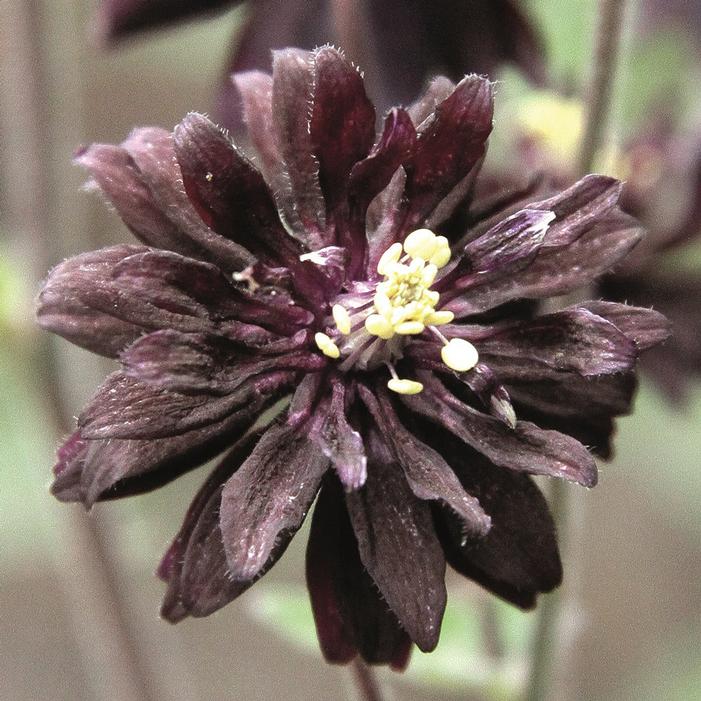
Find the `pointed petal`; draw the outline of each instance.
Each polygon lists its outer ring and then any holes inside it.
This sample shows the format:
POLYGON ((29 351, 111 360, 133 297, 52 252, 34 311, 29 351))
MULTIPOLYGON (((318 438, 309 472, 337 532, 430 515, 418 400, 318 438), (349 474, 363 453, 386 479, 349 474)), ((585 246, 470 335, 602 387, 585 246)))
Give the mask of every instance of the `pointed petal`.
POLYGON ((319 180, 327 206, 327 216, 331 214, 345 193, 349 175, 353 166, 368 155, 375 137, 375 109, 365 93, 362 76, 341 53, 332 47, 327 46, 316 50, 313 55, 314 74, 311 113, 309 128, 312 146, 319 165, 319 180))
POLYGON ((79 346, 108 357, 115 357, 128 345, 141 335, 143 329, 140 325, 105 311, 103 305, 94 302, 101 297, 105 296, 112 270, 121 260, 135 254, 147 251, 144 247, 122 245, 83 254, 59 264, 49 274, 37 298, 37 320, 41 327, 59 335, 79 346))
POLYGON ((214 396, 207 392, 184 393, 167 390, 156 384, 148 384, 129 377, 120 372, 113 372, 101 386, 78 418, 78 423, 84 437, 92 439, 109 438, 139 439, 144 438, 165 438, 214 424, 235 413, 245 416, 256 416, 275 399, 280 398, 281 389, 289 387, 289 378, 295 374, 288 371, 266 373, 247 379, 232 393, 221 396, 214 396))
POLYGON ((586 378, 572 374, 563 375, 555 380, 521 381, 506 384, 519 417, 533 422, 539 426, 568 434, 590 448, 600 457, 609 458, 612 454, 611 440, 614 429, 613 417, 629 413, 636 386, 635 374, 630 372, 586 378))
POLYGON ((555 431, 545 431, 530 423, 523 421, 518 422, 515 429, 511 429, 499 420, 477 411, 459 400, 429 376, 425 378, 424 391, 418 395, 401 397, 412 410, 438 423, 499 466, 531 474, 539 474, 568 479, 590 487, 596 483, 597 471, 593 458, 582 444, 570 437, 555 431))
POLYGON ((621 182, 611 177, 593 174, 586 176, 565 190, 552 197, 530 205, 534 209, 554 211, 556 218, 549 229, 546 241, 546 247, 560 247, 573 242, 612 211, 620 199, 623 186, 621 182))
POLYGON ((460 573, 521 608, 533 608, 538 593, 550 591, 561 583, 562 568, 558 552, 555 527, 545 499, 530 478, 498 467, 479 456, 472 454, 453 439, 441 432, 441 447, 465 489, 479 500, 492 519, 492 527, 487 535, 481 538, 466 538, 462 530, 462 522, 445 509, 434 511, 437 531, 450 565, 460 573))
POLYGON ((346 495, 346 501, 353 529, 356 535, 361 561, 405 630, 422 651, 430 651, 436 647, 446 600, 444 580, 445 561, 432 524, 429 507, 412 494, 402 474, 384 447, 378 444, 379 438, 375 436, 369 440, 371 451, 368 455, 368 477, 364 488, 346 495))
POLYGON ((311 440, 315 442, 334 467, 341 482, 348 491, 360 488, 365 483, 367 474, 367 461, 361 436, 349 423, 345 413, 346 389, 342 379, 337 378, 333 386, 331 397, 322 403, 315 413, 310 434, 311 440))
POLYGON ((257 70, 233 74, 231 78, 240 96, 242 103, 243 119, 245 123, 247 132, 259 157, 262 172, 267 182, 274 187, 279 182, 282 171, 282 157, 276 142, 272 111, 272 75, 257 70))
POLYGON ((414 156, 406 167, 408 175, 405 191, 409 204, 404 228, 408 231, 420 225, 439 203, 472 169, 485 153, 486 141, 492 127, 493 107, 492 85, 485 79, 471 74, 461 81, 450 96, 440 103, 431 117, 421 125, 414 156))
MULTIPOLYGON (((384 129, 378 142, 367 157, 355 164, 351 170, 348 187, 348 200, 349 206, 347 227, 352 244, 352 257, 349 275, 353 274, 356 266, 363 262, 367 245, 366 225, 368 208, 373 199, 388 186, 392 178, 404 162, 408 160, 415 146, 416 140, 416 131, 407 113, 400 108, 393 108, 385 119, 384 129)), ((377 251, 367 267, 374 274, 379 257, 387 247, 382 240, 376 247, 377 251)))
POLYGON ((575 307, 512 325, 480 340, 479 345, 480 359, 488 365, 504 382, 521 379, 531 381, 551 379, 561 373, 579 373, 582 377, 630 371, 634 366, 638 356, 636 344, 628 338, 613 324, 583 308, 575 307))
POLYGON ((157 574, 168 585, 160 615, 172 622, 176 622, 189 615, 206 615, 226 604, 243 591, 241 583, 232 583, 227 575, 225 558, 218 521, 218 512, 222 485, 248 456, 259 438, 260 433, 253 433, 239 440, 218 466, 214 469, 191 502, 182 525, 159 565, 157 574))
POLYGON ((463 249, 462 256, 436 281, 435 288, 438 292, 448 291, 449 296, 454 296, 460 290, 486 284, 492 279, 510 278, 515 272, 526 267, 535 257, 545 241, 549 225, 554 218, 554 213, 550 211, 535 210, 528 208, 520 211, 499 222, 482 235, 468 242, 463 249))
POLYGON ((562 247, 549 248, 544 244, 535 258, 528 266, 504 276, 495 276, 460 292, 458 296, 448 302, 444 308, 453 311, 457 318, 479 313, 516 299, 536 299, 564 294, 588 284, 613 266, 631 250, 641 237, 640 229, 633 219, 619 212, 615 211, 570 244, 562 247))
POLYGON ((252 579, 264 567, 279 538, 292 534, 298 530, 316 494, 322 477, 328 466, 328 461, 297 428, 279 424, 267 430, 249 458, 225 485, 221 503, 221 526, 225 549, 232 579, 239 581, 252 579))
POLYGON ((273 76, 272 99, 273 123, 276 128, 276 143, 284 161, 287 183, 273 183, 280 191, 279 202, 285 221, 309 249, 314 250, 334 242, 325 239, 325 205, 318 176, 319 164, 314 154, 309 129, 309 107, 312 98, 313 76, 313 54, 295 49, 273 51, 273 76))
POLYGON ((166 391, 217 396, 222 396, 232 393, 248 379, 266 372, 284 370, 304 370, 311 371, 323 368, 326 362, 317 354, 304 350, 297 352, 285 352, 271 356, 242 354, 236 346, 216 337, 197 334, 185 334, 175 331, 165 330, 150 334, 139 339, 122 354, 121 359, 126 376, 154 386, 160 391, 166 391))
POLYGON ((287 234, 281 223, 271 194, 262 176, 219 128, 202 115, 190 113, 174 130, 174 144, 176 156, 181 169, 185 189, 191 201, 206 224, 226 238, 241 244, 266 263, 290 266, 296 263, 300 251, 295 241, 287 234))
POLYGON ((448 98, 454 91, 456 87, 455 83, 446 77, 440 75, 431 79, 426 89, 414 103, 408 108, 408 112, 414 125, 420 126, 428 118, 434 113, 438 105, 448 98))
POLYGON ((662 314, 651 309, 605 301, 587 301, 576 305, 587 309, 594 314, 607 320, 614 325, 624 334, 635 343, 639 350, 644 350, 652 347, 667 339, 672 333, 670 321, 662 314))
POLYGON ((258 413, 245 408, 211 424, 166 438, 150 438, 143 440, 108 439, 104 440, 85 440, 78 430, 59 452, 59 461, 55 469, 56 478, 50 491, 61 501, 81 501, 89 508, 98 500, 118 498, 150 491, 165 484, 214 457, 230 445, 253 424, 261 412, 276 401, 279 395, 293 386, 294 377, 290 373, 285 379, 281 378, 278 388, 260 405, 258 413))
POLYGON ((158 128, 148 127, 133 130, 121 146, 95 144, 78 153, 75 162, 86 168, 119 215, 139 239, 148 245, 176 252, 190 257, 215 263, 227 272, 239 270, 254 261, 252 254, 240 246, 210 230, 194 209, 183 189, 181 171, 175 159, 171 133, 158 128))
POLYGON ((376 586, 362 565, 339 485, 330 479, 325 481, 314 511, 306 556, 306 576, 321 649, 328 662, 343 663, 350 661, 358 650, 365 661, 371 664, 391 664, 395 667, 403 668, 410 641, 393 614, 377 592, 376 586))
POLYGON ((475 535, 483 535, 488 532, 491 524, 490 519, 484 511, 478 501, 462 488, 456 476, 440 454, 418 439, 402 425, 397 416, 390 400, 385 392, 379 393, 379 402, 366 387, 359 385, 358 390, 360 396, 380 428, 383 436, 389 442, 396 457, 403 469, 408 485, 415 496, 424 501, 438 501, 453 510, 460 519, 465 531, 475 535))

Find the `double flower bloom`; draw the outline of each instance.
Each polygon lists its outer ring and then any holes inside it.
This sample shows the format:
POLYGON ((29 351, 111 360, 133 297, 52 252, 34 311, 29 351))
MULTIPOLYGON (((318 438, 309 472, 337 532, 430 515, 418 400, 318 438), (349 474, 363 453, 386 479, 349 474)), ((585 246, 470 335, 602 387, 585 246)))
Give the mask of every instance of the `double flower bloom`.
POLYGON ((539 317, 537 300, 574 291, 615 265, 641 237, 634 221, 616 207, 621 185, 611 178, 590 175, 562 193, 537 200, 531 192, 481 199, 477 177, 492 124, 492 88, 487 80, 470 75, 457 85, 439 77, 411 109, 392 108, 377 139, 374 112, 358 72, 336 51, 326 47, 311 53, 291 50, 276 52, 272 77, 256 71, 235 76, 260 170, 210 120, 192 113, 171 134, 157 129, 137 129, 121 146, 93 145, 76 157, 143 245, 119 245, 73 258, 53 269, 38 300, 43 327, 121 363, 79 417, 77 429, 60 450, 53 491, 59 499, 86 503, 151 490, 227 450, 194 501, 158 572, 169 585, 162 614, 172 621, 211 613, 238 596, 278 560, 317 496, 308 549, 307 576, 322 650, 330 661, 346 662, 359 653, 368 661, 404 666, 412 641, 425 651, 436 647, 445 603, 445 563, 523 608, 560 582, 561 570, 552 520, 530 474, 562 477, 591 487, 597 480, 593 458, 578 438, 606 452, 613 416, 627 411, 634 385, 633 368, 640 351, 667 336, 666 321, 655 312, 607 302, 587 302, 539 317), (290 399, 274 419, 261 425, 259 418, 282 398, 290 399))

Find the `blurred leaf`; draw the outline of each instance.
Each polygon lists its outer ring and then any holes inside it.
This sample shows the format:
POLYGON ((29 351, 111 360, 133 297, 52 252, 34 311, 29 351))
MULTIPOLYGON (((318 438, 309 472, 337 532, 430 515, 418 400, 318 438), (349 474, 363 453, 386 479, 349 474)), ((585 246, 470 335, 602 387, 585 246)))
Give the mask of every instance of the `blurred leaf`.
MULTIPOLYGON (((443 623, 439 646, 433 653, 423 654, 414 649, 408 671, 403 675, 392 675, 392 682, 406 683, 457 692, 478 691, 495 701, 504 701, 517 698, 525 678, 529 646, 533 630, 534 618, 496 600, 490 602, 495 608, 497 635, 503 647, 503 657, 491 657, 486 651, 477 609, 483 602, 454 593, 450 597, 443 623)), ((256 587, 251 593, 249 601, 249 612, 255 620, 297 648, 316 656, 320 655, 308 595, 305 588, 292 584, 269 585, 263 584, 256 587)))

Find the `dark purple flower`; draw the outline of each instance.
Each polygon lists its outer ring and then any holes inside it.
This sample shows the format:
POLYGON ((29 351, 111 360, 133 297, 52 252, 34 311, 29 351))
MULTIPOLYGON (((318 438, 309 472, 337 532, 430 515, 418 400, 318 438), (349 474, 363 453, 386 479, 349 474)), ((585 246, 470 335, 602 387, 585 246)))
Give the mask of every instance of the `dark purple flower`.
POLYGON ((39 323, 69 340, 121 362, 80 415, 77 430, 60 449, 52 492, 61 500, 85 503, 148 491, 227 451, 196 497, 158 572, 168 586, 162 614, 170 621, 209 614, 234 599, 276 563, 318 495, 307 554, 307 577, 321 645, 327 660, 344 663, 359 653, 368 662, 405 666, 412 642, 429 651, 437 644, 446 597, 445 563, 523 609, 560 582, 561 571, 552 518, 530 475, 548 475, 594 486, 598 472, 589 451, 574 437, 542 426, 560 419, 598 432, 629 407, 631 372, 640 351, 666 336, 665 319, 648 310, 592 301, 534 318, 522 301, 570 293, 611 267, 640 239, 635 222, 618 210, 619 182, 593 175, 554 197, 531 203, 508 216, 472 207, 468 232, 444 238, 453 209, 472 192, 492 126, 492 85, 474 74, 455 85, 440 77, 412 109, 393 108, 376 137, 375 112, 358 71, 331 47, 311 53, 290 49, 275 53, 272 77, 255 71, 237 77, 260 170, 209 119, 190 113, 171 134, 158 129, 138 129, 120 146, 92 145, 76 157, 142 244, 116 246, 67 260, 52 271, 39 297, 39 323), (523 418, 540 415, 541 426, 523 418))
MULTIPOLYGON (((492 75, 502 63, 515 63, 532 80, 543 83, 545 75, 542 42, 516 0, 436 0, 369 0, 359 3, 324 0, 253 0, 249 19, 231 55, 220 102, 220 112, 227 125, 238 125, 239 107, 229 79, 231 72, 268 68, 271 50, 293 45, 311 50, 330 41, 342 46, 352 60, 366 67, 369 77, 368 90, 381 112, 392 105, 409 103, 429 76, 442 73, 456 80, 470 72, 492 75)), ((98 14, 98 34, 108 41, 116 40, 140 30, 153 28, 239 4, 239 0, 102 0, 98 14)))

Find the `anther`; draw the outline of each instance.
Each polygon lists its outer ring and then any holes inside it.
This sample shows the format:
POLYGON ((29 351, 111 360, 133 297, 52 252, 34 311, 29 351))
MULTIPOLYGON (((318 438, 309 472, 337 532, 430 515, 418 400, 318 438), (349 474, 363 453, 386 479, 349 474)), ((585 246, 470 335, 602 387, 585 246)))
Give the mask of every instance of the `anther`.
POLYGON ((420 393, 423 389, 422 383, 407 379, 392 378, 388 381, 387 386, 390 390, 403 395, 411 395, 420 393))
POLYGON ((441 350, 441 357, 443 361, 448 367, 457 372, 465 372, 472 369, 477 365, 479 358, 476 348, 468 341, 458 338, 453 338, 446 343, 441 350))
POLYGON ((351 322, 349 313, 342 305, 336 304, 332 308, 332 315, 337 328, 341 334, 346 335, 351 332, 351 322))
POLYGON ((338 359, 340 356, 340 350, 334 341, 327 335, 318 331, 314 337, 315 342, 317 346, 322 352, 326 356, 333 359, 338 359))
POLYGON ((389 266, 397 263, 401 257, 402 251, 402 244, 397 242, 391 245, 382 255, 378 263, 377 268, 378 273, 386 276, 389 266))

